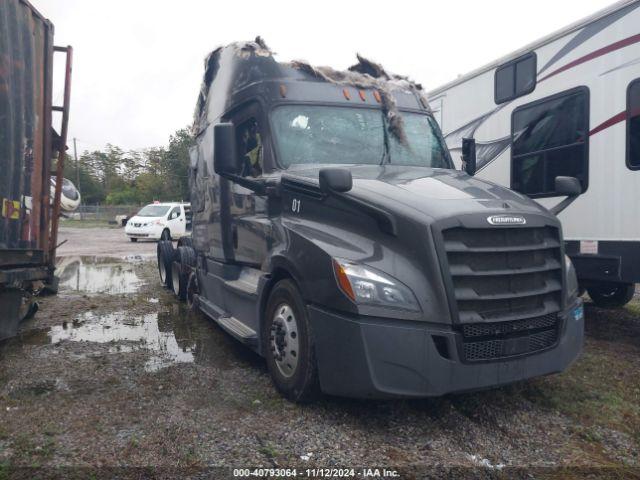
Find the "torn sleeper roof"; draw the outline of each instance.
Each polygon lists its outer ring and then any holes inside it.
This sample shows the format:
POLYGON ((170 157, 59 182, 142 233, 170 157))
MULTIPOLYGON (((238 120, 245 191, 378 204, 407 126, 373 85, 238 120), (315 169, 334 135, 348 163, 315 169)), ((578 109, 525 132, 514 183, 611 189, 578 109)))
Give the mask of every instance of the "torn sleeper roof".
POLYGON ((271 73, 274 78, 287 75, 281 69, 292 68, 321 81, 363 89, 376 89, 380 95, 382 109, 388 120, 390 134, 396 137, 403 144, 407 144, 402 117, 398 109, 392 92, 397 91, 411 92, 425 109, 430 110, 426 96, 421 85, 411 81, 406 77, 387 72, 383 66, 357 54, 357 63, 343 71, 324 66, 316 67, 305 61, 297 60, 287 63, 276 62, 273 53, 261 37, 257 37, 254 41, 233 43, 225 47, 219 47, 208 55, 205 61, 205 73, 196 108, 194 127, 201 125, 206 116, 205 107, 211 86, 222 66, 229 62, 229 56, 248 62, 259 60, 263 62, 262 68, 271 73))

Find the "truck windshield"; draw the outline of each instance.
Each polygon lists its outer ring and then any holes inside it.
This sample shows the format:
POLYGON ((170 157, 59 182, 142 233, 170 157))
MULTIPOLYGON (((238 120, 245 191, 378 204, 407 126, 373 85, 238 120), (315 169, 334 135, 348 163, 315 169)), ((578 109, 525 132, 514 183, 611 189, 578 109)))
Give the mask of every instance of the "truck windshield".
POLYGON ((136 216, 147 217, 160 217, 166 215, 170 207, 169 206, 155 205, 147 205, 138 212, 136 216))
POLYGON ((322 106, 287 105, 276 108, 272 114, 272 118, 275 140, 279 155, 279 164, 285 168, 298 164, 379 164, 388 163, 399 165, 450 168, 449 160, 444 147, 436 131, 433 119, 428 115, 413 113, 402 113, 407 141, 407 146, 402 145, 392 134, 385 135, 387 127, 382 110, 374 109, 322 106))

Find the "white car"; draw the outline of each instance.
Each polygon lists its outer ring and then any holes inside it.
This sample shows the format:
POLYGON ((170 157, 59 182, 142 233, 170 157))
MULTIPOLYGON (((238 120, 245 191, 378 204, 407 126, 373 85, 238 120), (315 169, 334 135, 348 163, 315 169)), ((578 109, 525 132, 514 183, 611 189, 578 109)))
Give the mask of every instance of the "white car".
POLYGON ((125 232, 132 242, 135 242, 139 239, 168 240, 177 239, 186 235, 191 223, 191 217, 190 204, 186 203, 155 203, 143 207, 136 215, 129 219, 125 227, 125 232))

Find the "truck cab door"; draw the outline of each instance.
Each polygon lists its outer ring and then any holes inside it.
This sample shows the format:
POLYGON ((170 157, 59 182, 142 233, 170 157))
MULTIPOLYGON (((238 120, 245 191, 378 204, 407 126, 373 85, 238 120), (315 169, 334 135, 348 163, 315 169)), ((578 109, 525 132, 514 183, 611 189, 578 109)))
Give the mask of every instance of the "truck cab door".
MULTIPOLYGON (((259 267, 267 257, 270 242, 271 230, 271 223, 267 213, 267 197, 258 195, 254 192, 236 183, 230 182, 230 209, 231 229, 230 236, 233 247, 234 258, 235 262, 259 267)), ((267 150, 265 146, 265 121, 257 104, 254 104, 233 118, 233 122, 236 127, 236 140, 239 164, 241 168, 240 175, 257 180, 262 177, 265 169, 265 154, 267 150)))

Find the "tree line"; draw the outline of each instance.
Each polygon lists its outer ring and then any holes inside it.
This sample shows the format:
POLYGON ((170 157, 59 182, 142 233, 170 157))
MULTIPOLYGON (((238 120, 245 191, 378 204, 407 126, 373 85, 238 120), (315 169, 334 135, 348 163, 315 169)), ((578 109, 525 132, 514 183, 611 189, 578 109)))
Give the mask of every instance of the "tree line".
POLYGON ((80 156, 77 163, 68 154, 65 161, 64 176, 73 182, 81 190, 82 204, 89 205, 105 204, 116 205, 149 203, 156 200, 163 201, 189 201, 188 181, 189 147, 194 143, 189 128, 183 128, 170 135, 169 146, 127 151, 108 143, 104 150, 84 151, 80 156))

